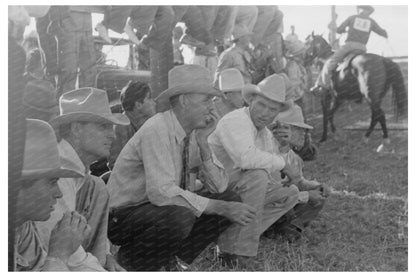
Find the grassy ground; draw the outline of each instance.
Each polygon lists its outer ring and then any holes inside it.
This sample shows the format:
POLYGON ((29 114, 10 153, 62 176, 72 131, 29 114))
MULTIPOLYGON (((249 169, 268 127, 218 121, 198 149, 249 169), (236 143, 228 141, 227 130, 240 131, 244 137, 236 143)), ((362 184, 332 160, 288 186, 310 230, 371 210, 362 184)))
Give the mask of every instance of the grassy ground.
MULTIPOLYGON (((262 238, 257 260, 261 263, 261 271, 407 271, 408 267, 407 190, 408 179, 407 170, 408 166, 407 131, 390 131, 391 145, 390 150, 394 149, 394 153, 376 153, 375 150, 382 140, 381 130, 374 131, 368 144, 364 145, 361 141, 364 131, 341 130, 342 128, 359 120, 367 120, 371 113, 365 104, 352 104, 341 107, 334 119, 340 133, 335 138, 332 134, 327 141, 319 146, 319 155, 316 161, 305 163, 305 176, 310 179, 316 179, 329 185, 333 191, 320 215, 306 231, 304 237, 299 241, 290 245, 281 238, 274 240, 262 238)), ((230 270, 253 271, 248 264, 232 269, 224 268, 219 263, 214 254, 213 248, 208 248, 192 265, 192 271, 226 271, 230 270)), ((319 141, 322 127, 321 119, 317 118, 309 122, 316 127, 313 134, 314 141, 319 141)), ((390 101, 385 101, 384 105, 389 113, 390 101)))

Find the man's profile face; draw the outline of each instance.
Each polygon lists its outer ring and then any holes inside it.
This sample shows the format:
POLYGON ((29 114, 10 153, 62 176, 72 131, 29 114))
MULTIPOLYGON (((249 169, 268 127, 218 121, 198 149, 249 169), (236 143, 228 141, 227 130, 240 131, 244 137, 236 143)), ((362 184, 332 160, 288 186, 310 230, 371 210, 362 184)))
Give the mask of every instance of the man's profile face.
POLYGON ((57 199, 62 197, 62 193, 59 188, 58 183, 57 185, 58 178, 43 178, 41 179, 37 179, 30 183, 24 186, 20 189, 17 198, 16 207, 19 212, 21 212, 23 216, 24 214, 25 220, 40 221, 45 221, 49 219, 52 211, 54 210, 54 206, 57 202, 57 199))
POLYGON ((215 110, 212 99, 213 97, 209 95, 201 94, 188 94, 183 96, 187 98, 186 115, 188 119, 194 127, 194 129, 205 128, 209 123, 211 119, 211 113, 215 110))
POLYGON ((144 99, 142 104, 140 110, 145 116, 149 117, 153 116, 156 112, 156 104, 154 100, 151 97, 150 93, 148 93, 144 99))
POLYGON ((251 100, 249 107, 250 115, 253 123, 258 130, 262 129, 273 122, 273 120, 282 109, 282 104, 270 100, 264 97, 259 95, 255 95, 251 100))
POLYGON ((241 91, 229 91, 231 92, 226 92, 225 95, 228 102, 236 109, 242 108, 244 106, 244 102, 241 91))
POLYGON ((97 159, 110 156, 110 149, 115 136, 113 128, 113 124, 92 122, 88 122, 80 124, 79 140, 80 144, 78 148, 86 154, 94 157, 97 159))

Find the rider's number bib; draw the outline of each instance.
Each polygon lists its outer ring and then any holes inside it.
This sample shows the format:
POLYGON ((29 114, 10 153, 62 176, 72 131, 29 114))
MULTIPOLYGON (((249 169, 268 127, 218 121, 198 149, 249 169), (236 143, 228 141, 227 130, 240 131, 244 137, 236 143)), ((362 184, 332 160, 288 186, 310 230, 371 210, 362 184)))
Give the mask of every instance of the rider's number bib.
POLYGON ((361 31, 365 32, 369 32, 371 28, 371 21, 367 19, 359 18, 355 18, 353 26, 353 28, 358 30, 361 31))

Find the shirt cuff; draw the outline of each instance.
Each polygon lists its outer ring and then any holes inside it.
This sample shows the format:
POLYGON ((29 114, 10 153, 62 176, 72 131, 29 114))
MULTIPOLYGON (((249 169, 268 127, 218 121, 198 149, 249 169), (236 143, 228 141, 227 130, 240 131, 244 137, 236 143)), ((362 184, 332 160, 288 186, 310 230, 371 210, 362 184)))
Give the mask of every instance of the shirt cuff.
POLYGON ((202 213, 203 213, 207 206, 209 201, 209 199, 198 195, 189 191, 186 190, 181 193, 181 194, 192 206, 195 209, 194 212, 197 217, 200 217, 202 213))
POLYGON ((309 200, 309 192, 307 191, 301 191, 300 193, 299 191, 298 198, 299 203, 307 203, 309 200))

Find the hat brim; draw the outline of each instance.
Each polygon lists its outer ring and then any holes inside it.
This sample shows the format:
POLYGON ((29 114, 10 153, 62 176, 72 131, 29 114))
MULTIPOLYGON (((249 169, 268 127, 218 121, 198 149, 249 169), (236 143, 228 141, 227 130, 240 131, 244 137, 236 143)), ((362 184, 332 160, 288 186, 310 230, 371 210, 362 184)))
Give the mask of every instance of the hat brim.
POLYGON ((129 125, 130 121, 126 115, 122 114, 99 114, 84 112, 73 112, 75 113, 70 113, 59 116, 52 119, 49 123, 55 128, 63 124, 80 121, 93 122, 100 122, 113 124, 118 125, 129 125))
POLYGON ((75 171, 69 169, 59 168, 54 168, 56 169, 33 170, 22 170, 22 176, 21 178, 25 180, 30 179, 52 178, 78 178, 83 177, 81 174, 75 171))
POLYGON ((288 122, 284 122, 284 123, 298 127, 306 129, 313 129, 313 127, 307 124, 303 123, 300 123, 296 122, 298 123, 288 122))
POLYGON ((215 96, 223 96, 223 93, 219 90, 212 86, 208 85, 186 84, 181 84, 183 85, 178 85, 171 88, 169 88, 162 92, 159 96, 155 98, 155 100, 160 102, 167 101, 172 97, 177 95, 186 94, 203 94, 215 96))
POLYGON ((248 104, 250 99, 253 95, 259 95, 276 103, 280 103, 283 107, 281 111, 282 112, 287 110, 292 106, 293 102, 293 101, 290 100, 281 102, 271 98, 261 92, 260 88, 257 86, 252 84, 248 84, 243 87, 242 94, 242 96, 245 102, 248 104))

